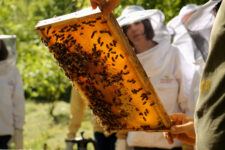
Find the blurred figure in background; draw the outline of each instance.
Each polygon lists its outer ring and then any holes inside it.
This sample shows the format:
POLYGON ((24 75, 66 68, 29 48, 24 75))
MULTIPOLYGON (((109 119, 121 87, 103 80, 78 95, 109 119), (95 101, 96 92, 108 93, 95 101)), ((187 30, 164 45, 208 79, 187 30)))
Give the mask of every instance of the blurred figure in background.
MULTIPOLYGON (((195 71, 194 65, 187 63, 185 59, 182 55, 177 48, 173 47, 170 43, 170 37, 164 23, 165 18, 163 13, 159 10, 144 10, 142 7, 134 5, 135 6, 129 6, 124 9, 121 16, 117 19, 119 23, 127 37, 143 67, 152 83, 155 89, 166 109, 168 113, 174 113, 183 112, 189 116, 193 117, 196 99, 190 99, 191 85, 195 71)), ((128 132, 127 138, 127 142, 129 146, 134 147, 134 150, 159 150, 163 149, 182 150, 182 143, 178 141, 174 141, 173 145, 169 145, 164 138, 162 133, 136 132, 128 132)), ((125 142, 120 139, 118 141, 118 146, 117 150, 124 150, 126 146, 123 146, 125 142)))
MULTIPOLYGON (((83 119, 85 115, 86 107, 87 104, 86 103, 84 99, 75 87, 72 88, 70 103, 71 113, 71 117, 68 129, 69 129, 67 136, 70 139, 74 139, 76 136, 76 134, 80 127, 83 119)), ((92 118, 92 123, 94 131, 94 135, 95 141, 97 145, 98 150, 115 150, 116 135, 115 134, 108 135, 104 133, 104 130, 99 124, 94 116, 92 118)), ((67 143, 67 150, 72 150, 72 146, 73 147, 71 143, 67 143)))
POLYGON ((183 55, 186 60, 190 63, 195 63, 194 51, 196 50, 196 45, 195 45, 184 24, 183 25, 183 21, 188 19, 198 8, 200 6, 198 6, 194 4, 188 4, 181 9, 178 16, 175 17, 168 22, 167 27, 169 31, 172 36, 172 45, 178 48, 183 55))
POLYGON ((22 81, 20 74, 16 66, 15 67, 17 55, 16 57, 15 37, 9 36, 0 35, 0 149, 7 149, 9 140, 13 137, 15 144, 15 148, 18 149, 22 149, 23 147, 23 129, 25 112, 24 107, 24 93, 22 81))
POLYGON ((175 17, 168 22, 167 27, 173 37, 173 41, 172 44, 176 47, 178 47, 180 51, 188 62, 196 65, 196 67, 199 67, 200 72, 202 72, 204 64, 206 60, 208 53, 209 43, 209 39, 212 27, 213 24, 215 19, 215 15, 222 1, 218 0, 210 0, 210 1, 203 5, 198 6, 194 4, 189 4, 183 7, 180 11, 179 15, 175 17))
POLYGON ((198 99, 200 82, 200 78, 202 74, 206 59, 207 59, 209 46, 209 41, 210 35, 215 18, 215 16, 221 4, 221 0, 210 0, 205 4, 198 6, 194 4, 190 4, 183 7, 180 11, 179 15, 173 18, 167 25, 167 27, 173 37, 172 45, 178 48, 183 55, 187 62, 192 64, 196 67, 196 71, 194 77, 193 82, 191 87, 192 91, 191 95, 192 99, 198 99))
POLYGON ((166 133, 165 132, 165 136, 169 143, 173 143, 173 138, 179 139, 184 142, 188 142, 195 141, 191 143, 194 144, 196 140, 196 146, 198 150, 224 150, 225 129, 225 111, 224 107, 225 101, 225 57, 224 53, 225 43, 224 45, 225 37, 225 1, 223 0, 220 8, 216 17, 216 19, 212 29, 212 33, 210 37, 210 44, 209 55, 202 75, 201 80, 200 92, 194 118, 194 120, 190 118, 183 114, 174 114, 170 115, 171 119, 173 120, 174 124, 171 129, 170 134, 166 133))

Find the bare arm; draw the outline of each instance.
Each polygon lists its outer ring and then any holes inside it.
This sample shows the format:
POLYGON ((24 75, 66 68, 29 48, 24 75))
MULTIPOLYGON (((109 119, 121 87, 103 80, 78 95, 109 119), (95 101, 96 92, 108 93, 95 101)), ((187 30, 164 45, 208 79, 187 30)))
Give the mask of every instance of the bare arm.
POLYGON ((170 118, 173 124, 170 131, 169 132, 165 132, 164 135, 168 142, 168 143, 172 144, 173 143, 173 139, 175 138, 186 144, 194 146, 195 144, 195 137, 194 122, 193 118, 191 118, 181 113, 177 113, 179 114, 172 114, 171 113, 170 118))

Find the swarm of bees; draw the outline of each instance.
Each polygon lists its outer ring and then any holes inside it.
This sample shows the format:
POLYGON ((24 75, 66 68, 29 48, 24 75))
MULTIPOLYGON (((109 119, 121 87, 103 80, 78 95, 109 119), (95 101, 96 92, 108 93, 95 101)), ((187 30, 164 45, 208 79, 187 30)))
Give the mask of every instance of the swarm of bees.
POLYGON ((169 129, 171 124, 169 118, 151 84, 138 61, 132 49, 128 46, 123 46, 129 43, 125 37, 119 37, 122 33, 117 24, 111 22, 116 22, 116 18, 106 19, 104 18, 100 12, 92 15, 74 19, 74 15, 69 19, 56 22, 50 20, 46 23, 40 22, 36 27, 36 29, 42 38, 42 42, 47 46, 58 62, 60 67, 62 67, 67 77, 72 80, 73 83, 87 100, 89 106, 93 112, 99 119, 104 128, 109 132, 121 130, 128 131, 141 131, 143 130, 158 131, 169 129), (134 69, 138 67, 140 69, 134 69))

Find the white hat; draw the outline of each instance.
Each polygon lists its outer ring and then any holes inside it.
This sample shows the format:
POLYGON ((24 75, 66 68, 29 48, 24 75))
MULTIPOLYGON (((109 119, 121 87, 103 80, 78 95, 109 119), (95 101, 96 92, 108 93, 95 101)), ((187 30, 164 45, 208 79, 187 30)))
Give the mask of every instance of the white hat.
POLYGON ((183 17, 191 12, 192 12, 198 9, 199 6, 198 6, 194 4, 188 4, 181 9, 178 15, 170 20, 167 25, 167 28, 172 36, 173 36, 173 40, 172 44, 177 47, 186 59, 188 62, 193 63, 195 62, 195 55, 194 53, 196 48, 190 35, 189 34, 182 21, 183 17))
MULTIPOLYGON (((197 33, 198 31, 198 35, 200 35, 207 41, 209 41, 210 34, 211 30, 215 17, 212 11, 212 9, 222 0, 211 0, 205 4, 201 5, 198 6, 194 4, 190 4, 183 7, 180 11, 179 15, 174 18, 168 22, 167 27, 170 32, 172 34, 170 35, 175 34, 173 44, 179 48, 180 48, 181 53, 183 53, 186 58, 192 62, 196 62, 196 58, 197 60, 199 56, 198 51, 199 53, 196 43, 200 43, 200 42, 193 41, 190 33, 196 32, 197 33), (196 11, 185 21, 185 25, 182 21, 182 18, 187 14, 194 11, 196 11)), ((208 50, 207 46, 203 49, 208 50)), ((205 45, 201 43, 203 47, 205 45)))
MULTIPOLYGON (((179 32, 180 32, 180 29, 177 29, 183 25, 182 20, 183 17, 189 13, 194 11, 198 9, 200 7, 197 5, 193 4, 189 4, 185 6, 181 8, 181 9, 178 16, 177 16, 173 18, 168 22, 167 27, 171 35, 175 34, 179 34, 179 33, 175 33, 174 29, 175 31, 175 29, 179 32)), ((183 30, 186 30, 184 27, 183 30)))
POLYGON ((17 55, 16 52, 16 35, 0 35, 0 40, 2 40, 5 44, 9 54, 8 58, 9 57, 15 57, 17 55))
POLYGON ((195 31, 201 30, 203 29, 212 27, 215 17, 212 11, 213 9, 221 0, 211 0, 206 3, 198 8, 194 14, 189 18, 185 24, 190 30, 195 31))
POLYGON ((131 5, 133 6, 129 6, 124 9, 120 17, 117 18, 117 20, 120 26, 123 26, 131 24, 145 19, 149 19, 152 25, 153 29, 155 33, 155 37, 153 39, 157 41, 159 41, 165 38, 169 38, 167 29, 166 29, 164 24, 165 18, 164 14, 160 10, 154 9, 145 10, 143 7, 135 5, 131 5))
POLYGON ((6 60, 4 60, 0 61, 0 78, 3 74, 4 75, 10 72, 11 70, 12 72, 12 67, 14 67, 16 63, 17 54, 16 53, 16 36, 14 35, 0 35, 0 41, 1 39, 4 43, 8 51, 8 56, 6 60), (5 71, 2 71, 3 70, 5 71))
POLYGON ((183 16, 182 17, 189 13, 198 9, 200 7, 198 5, 194 4, 189 4, 183 7, 182 8, 179 13, 179 16, 183 16))

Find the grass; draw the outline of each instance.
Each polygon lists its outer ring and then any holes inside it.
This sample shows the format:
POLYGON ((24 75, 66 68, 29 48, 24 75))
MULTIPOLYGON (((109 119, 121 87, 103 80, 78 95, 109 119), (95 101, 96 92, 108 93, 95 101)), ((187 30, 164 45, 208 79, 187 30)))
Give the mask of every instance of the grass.
MULTIPOLYGON (((48 111, 50 107, 50 103, 36 103, 31 101, 27 101, 25 107, 26 105, 26 122, 24 126, 24 148, 27 149, 43 149, 45 144, 47 147, 47 149, 52 150, 58 150, 65 149, 66 144, 65 143, 66 136, 68 131, 67 128, 69 121, 70 112, 70 108, 69 103, 63 102, 57 102, 55 107, 54 114, 56 117, 56 121, 54 121, 52 117, 48 114, 48 111)), ((91 112, 89 108, 86 112, 86 115, 82 123, 82 125, 77 134, 78 138, 81 131, 85 131, 84 137, 89 139, 89 137, 93 138, 93 131, 91 123, 91 112)), ((93 146, 89 146, 89 150, 93 150, 93 146)))

